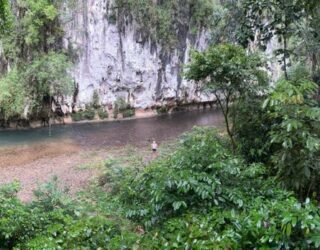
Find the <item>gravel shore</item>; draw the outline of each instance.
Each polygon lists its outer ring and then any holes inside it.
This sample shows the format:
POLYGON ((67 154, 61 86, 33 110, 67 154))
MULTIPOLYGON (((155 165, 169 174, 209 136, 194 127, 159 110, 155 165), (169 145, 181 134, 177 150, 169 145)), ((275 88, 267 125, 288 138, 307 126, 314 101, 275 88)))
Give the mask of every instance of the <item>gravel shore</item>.
POLYGON ((70 142, 59 143, 59 144, 52 143, 8 148, 0 150, 0 185, 16 181, 20 181, 21 189, 17 196, 23 201, 30 201, 33 197, 33 191, 38 185, 49 181, 55 176, 57 176, 61 185, 69 187, 71 195, 84 188, 89 184, 91 180, 99 174, 99 170, 95 168, 81 168, 80 165, 104 159, 107 155, 106 151, 96 152, 87 151, 86 149, 80 148, 70 142))

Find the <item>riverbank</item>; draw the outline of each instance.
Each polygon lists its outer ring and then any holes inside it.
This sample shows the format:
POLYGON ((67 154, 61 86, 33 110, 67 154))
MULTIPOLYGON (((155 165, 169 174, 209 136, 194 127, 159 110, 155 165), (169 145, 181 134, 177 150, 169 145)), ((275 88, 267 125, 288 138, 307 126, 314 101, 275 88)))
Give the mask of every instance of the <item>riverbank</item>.
MULTIPOLYGON (((0 150, 0 185, 7 184, 17 180, 20 184, 21 188, 17 196, 23 201, 27 202, 33 199, 33 192, 41 184, 48 182, 56 177, 62 185, 68 189, 71 195, 77 194, 77 192, 86 188, 93 182, 99 181, 99 177, 103 172, 107 163, 113 159, 117 160, 122 165, 134 165, 142 167, 155 158, 157 156, 152 153, 149 147, 137 147, 128 145, 124 147, 111 147, 93 150, 82 148, 69 142, 64 142, 63 147, 58 143, 51 143, 44 145, 33 145, 21 147, 11 147, 0 150)), ((173 147, 174 143, 170 142, 165 142, 160 147, 161 154, 168 152, 168 149, 173 147)))
MULTIPOLYGON (((173 114, 179 112, 189 112, 203 110, 218 110, 214 102, 205 102, 201 103, 196 103, 186 104, 178 106, 167 107, 154 109, 153 108, 143 109, 134 109, 134 115, 130 117, 123 117, 123 114, 118 114, 116 119, 113 115, 113 110, 107 110, 107 118, 101 119, 96 113, 92 119, 86 119, 78 121, 74 120, 70 114, 64 117, 60 117, 57 119, 51 119, 51 125, 57 126, 58 125, 67 125, 93 123, 101 123, 141 119, 156 117, 160 116, 173 114)), ((48 126, 48 124, 41 121, 28 121, 23 119, 20 121, 10 122, 8 127, 0 127, 0 131, 21 130, 34 129, 48 126)))

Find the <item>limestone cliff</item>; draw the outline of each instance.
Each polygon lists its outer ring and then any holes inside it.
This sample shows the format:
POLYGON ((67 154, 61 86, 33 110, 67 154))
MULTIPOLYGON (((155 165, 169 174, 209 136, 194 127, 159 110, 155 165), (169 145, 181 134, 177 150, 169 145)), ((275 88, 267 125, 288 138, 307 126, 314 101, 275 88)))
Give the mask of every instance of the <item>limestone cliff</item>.
POLYGON ((72 73, 78 88, 75 97, 76 106, 80 107, 92 101, 93 90, 97 90, 103 105, 112 105, 118 97, 125 98, 134 108, 147 108, 177 102, 194 102, 208 101, 211 97, 199 92, 196 85, 185 81, 181 76, 182 65, 188 62, 190 49, 204 50, 207 46, 209 41, 209 33, 204 29, 199 29, 195 35, 190 29, 188 12, 177 29, 170 32, 177 32, 178 42, 175 48, 164 52, 163 45, 153 42, 141 32, 144 24, 137 24, 134 18, 124 15, 116 20, 108 18, 113 12, 114 0, 79 0, 76 9, 70 11, 64 26, 65 32, 65 47, 73 50, 76 55, 75 66, 72 73))

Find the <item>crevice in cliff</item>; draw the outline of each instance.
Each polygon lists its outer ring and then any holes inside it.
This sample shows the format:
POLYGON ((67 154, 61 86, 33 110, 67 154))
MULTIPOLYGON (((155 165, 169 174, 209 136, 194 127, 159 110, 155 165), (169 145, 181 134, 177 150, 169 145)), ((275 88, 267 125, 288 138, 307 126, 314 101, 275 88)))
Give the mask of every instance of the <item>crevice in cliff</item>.
POLYGON ((89 47, 90 45, 88 27, 88 14, 89 16, 88 9, 87 0, 82 0, 83 12, 83 31, 84 51, 84 56, 85 62, 84 60, 86 67, 84 68, 87 68, 89 57, 89 47))
POLYGON ((158 101, 162 99, 163 98, 162 87, 163 83, 166 82, 167 82, 166 71, 166 67, 169 63, 171 58, 171 54, 166 51, 165 49, 161 48, 160 53, 159 51, 160 66, 158 70, 157 81, 155 92, 156 101, 158 101))
POLYGON ((189 8, 181 8, 178 14, 178 20, 177 27, 178 33, 177 31, 178 43, 177 50, 178 54, 177 75, 176 99, 178 100, 180 99, 179 94, 182 82, 182 65, 183 65, 185 61, 185 56, 187 47, 188 33, 189 35, 191 17, 192 15, 190 5, 189 8))
POLYGON ((79 88, 79 83, 77 82, 74 83, 75 85, 72 101, 72 112, 74 112, 76 107, 77 101, 78 103, 79 88))
POLYGON ((122 71, 124 72, 125 70, 125 57, 123 47, 123 43, 122 36, 125 36, 126 34, 126 28, 127 24, 126 17, 127 15, 125 9, 123 9, 119 7, 117 7, 118 11, 117 12, 117 25, 119 40, 119 55, 120 55, 122 71))

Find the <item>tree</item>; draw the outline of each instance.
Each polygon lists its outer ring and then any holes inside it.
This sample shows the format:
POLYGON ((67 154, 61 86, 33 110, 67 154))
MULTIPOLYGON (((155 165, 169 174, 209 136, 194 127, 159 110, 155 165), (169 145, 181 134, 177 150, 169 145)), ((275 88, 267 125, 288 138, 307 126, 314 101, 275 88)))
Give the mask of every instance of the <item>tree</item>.
POLYGON ((29 85, 30 83, 29 89, 32 89, 38 97, 40 101, 46 96, 60 96, 66 94, 72 94, 73 88, 72 80, 68 73, 69 68, 70 69, 71 65, 66 55, 60 53, 50 52, 41 56, 35 60, 29 65, 25 65, 21 73, 29 85))
POLYGON ((298 41, 294 44, 296 48, 295 50, 295 54, 298 60, 298 61, 306 63, 310 62, 311 73, 314 80, 320 83, 319 67, 320 53, 320 2, 315 0, 310 0, 305 3, 305 17, 302 22, 298 25, 298 29, 297 34, 299 37, 298 41))
POLYGON ((73 82, 71 78, 68 74, 68 70, 71 65, 65 55, 52 52, 47 55, 45 55, 34 61, 29 65, 24 65, 19 68, 16 67, 0 79, 0 106, 2 109, 1 111, 6 119, 18 116, 28 119, 30 115, 39 113, 43 105, 51 107, 52 97, 71 94, 73 90, 73 82))
POLYGON ((238 43, 247 48, 248 44, 249 37, 255 37, 252 30, 245 20, 246 17, 244 13, 245 9, 243 7, 242 1, 234 0, 226 0, 222 1, 217 1, 213 9, 212 17, 211 34, 211 39, 212 43, 238 43))
POLYGON ((275 54, 281 56, 284 74, 286 79, 288 80, 288 60, 292 52, 289 47, 289 40, 296 30, 296 25, 304 16, 305 12, 304 5, 304 1, 300 0, 289 0, 291 1, 283 0, 245 0, 243 4, 246 11, 246 16, 245 23, 249 22, 253 31, 259 34, 259 41, 263 48, 275 35, 283 47, 275 50, 275 54))
POLYGON ((5 118, 9 120, 13 116, 22 116, 27 119, 32 115, 35 119, 43 107, 51 109, 52 99, 53 96, 60 96, 72 94, 73 88, 73 82, 67 71, 71 66, 68 56, 64 52, 62 44, 63 30, 60 24, 59 10, 62 4, 62 0, 23 0, 10 2, 1 0, 0 5, 0 41, 4 52, 2 56, 5 58, 4 62, 11 66, 4 68, 3 74, 0 78, 1 105, 3 105, 0 111, 5 118), (17 104, 13 110, 7 106, 11 103, 17 104), (19 94, 25 92, 23 99, 19 94), (10 72, 10 68, 14 68, 14 72, 10 72), (19 108, 22 104, 23 109, 19 108))
POLYGON ((278 176, 285 184, 289 188, 297 191, 301 197, 308 196, 311 191, 316 191, 320 178, 320 109, 314 99, 314 97, 319 87, 311 80, 307 71, 302 68, 298 68, 289 74, 290 80, 282 79, 278 82, 275 89, 271 92, 270 97, 264 102, 264 108, 267 108, 270 117, 275 121, 269 134, 271 142, 271 145, 275 145, 277 149, 272 158, 278 176))
POLYGON ((29 94, 27 90, 23 85, 23 80, 20 75, 17 69, 13 68, 5 77, 1 78, 0 79, 0 112, 5 120, 9 119, 9 118, 18 116, 19 117, 24 115, 25 109, 28 105, 28 98, 29 94))
POLYGON ((210 48, 204 52, 193 52, 191 62, 187 67, 186 78, 190 80, 194 80, 202 83, 207 91, 213 93, 223 113, 226 125, 227 132, 230 138, 234 151, 236 148, 236 143, 234 137, 233 125, 237 114, 237 112, 231 112, 232 108, 237 109, 237 102, 239 101, 247 95, 256 94, 263 90, 262 87, 266 85, 266 73, 258 67, 263 66, 260 57, 255 54, 247 54, 245 50, 240 46, 228 44, 222 44, 210 47, 210 48))
POLYGON ((8 0, 0 0, 0 38, 5 31, 8 21, 8 10, 9 4, 8 0))

